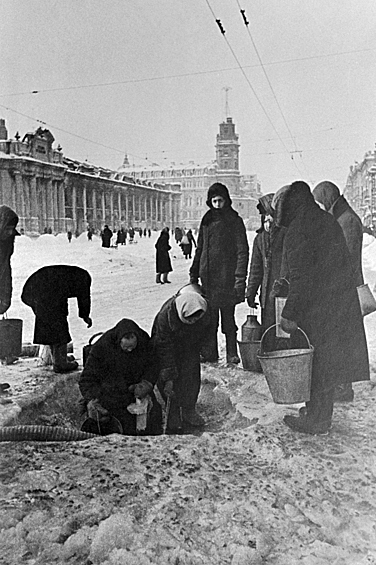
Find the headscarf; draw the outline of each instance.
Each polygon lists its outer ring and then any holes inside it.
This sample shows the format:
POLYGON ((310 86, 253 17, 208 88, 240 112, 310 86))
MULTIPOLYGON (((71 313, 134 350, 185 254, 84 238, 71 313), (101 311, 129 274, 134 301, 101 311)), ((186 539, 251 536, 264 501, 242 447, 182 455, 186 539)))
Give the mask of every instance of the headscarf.
POLYGON ((325 210, 329 211, 340 196, 340 192, 338 187, 330 181, 322 181, 315 187, 312 193, 316 201, 324 206, 325 210))
POLYGON ((187 293, 180 294, 176 297, 175 302, 177 312, 179 318, 183 323, 188 324, 194 323, 203 317, 207 310, 207 303, 205 299, 202 295, 197 292, 185 292, 187 293), (197 314, 197 317, 194 318, 194 321, 189 319, 193 314, 197 314))
POLYGON ((220 195, 225 201, 225 207, 231 206, 232 202, 227 187, 223 184, 218 182, 211 185, 208 190, 206 203, 209 208, 213 208, 212 203, 212 199, 220 195))
POLYGON ((262 215, 266 216, 268 215, 273 216, 274 214, 274 210, 272 207, 272 203, 274 195, 274 193, 269 193, 259 198, 257 208, 262 215))

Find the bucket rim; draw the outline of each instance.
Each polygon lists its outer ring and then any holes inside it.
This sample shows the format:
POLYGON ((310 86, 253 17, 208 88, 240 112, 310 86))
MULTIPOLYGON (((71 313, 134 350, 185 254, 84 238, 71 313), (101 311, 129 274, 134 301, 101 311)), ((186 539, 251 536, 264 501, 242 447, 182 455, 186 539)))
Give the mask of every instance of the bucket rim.
POLYGON ((314 351, 314 348, 311 344, 310 347, 305 349, 278 350, 269 352, 260 353, 256 354, 259 359, 269 359, 288 358, 301 356, 306 355, 313 355, 314 351), (275 354, 280 354, 284 352, 284 355, 272 355, 275 354))

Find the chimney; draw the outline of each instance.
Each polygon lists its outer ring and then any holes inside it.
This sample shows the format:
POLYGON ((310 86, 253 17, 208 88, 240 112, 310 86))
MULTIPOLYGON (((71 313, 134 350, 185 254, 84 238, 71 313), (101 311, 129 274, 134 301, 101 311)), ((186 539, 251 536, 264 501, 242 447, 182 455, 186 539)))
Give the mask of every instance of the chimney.
POLYGON ((5 119, 0 118, 0 140, 7 140, 8 138, 8 131, 5 124, 5 119))

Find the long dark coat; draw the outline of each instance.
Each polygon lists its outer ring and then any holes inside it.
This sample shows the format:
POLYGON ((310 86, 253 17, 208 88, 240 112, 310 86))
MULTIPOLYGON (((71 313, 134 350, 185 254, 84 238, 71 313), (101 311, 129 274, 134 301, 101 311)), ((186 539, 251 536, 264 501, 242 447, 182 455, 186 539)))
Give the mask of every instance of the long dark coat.
MULTIPOLYGON (((129 391, 129 387, 144 379, 154 384, 158 377, 158 369, 155 356, 153 354, 149 335, 130 319, 122 319, 116 326, 104 333, 92 347, 79 381, 79 388, 84 399, 88 401, 95 399, 122 423, 125 433, 133 435, 136 431, 136 416, 129 413, 126 407, 135 401, 133 392, 129 391), (134 333, 138 340, 136 348, 130 352, 123 351, 120 346, 121 338, 128 333, 134 333)), ((158 431, 155 427, 157 420, 161 425, 161 409, 152 393, 153 407, 146 433, 153 433, 158 431)))
POLYGON ((156 273, 167 273, 173 271, 172 267, 169 252, 171 248, 169 244, 169 236, 168 232, 162 231, 155 245, 156 251, 156 273))
POLYGON ((315 200, 323 204, 325 208, 338 222, 342 229, 350 253, 355 280, 357 286, 364 284, 362 268, 362 254, 363 232, 363 226, 360 218, 351 207, 343 195, 340 195, 338 187, 332 183, 324 181, 318 184, 313 193, 315 200))
POLYGON ((175 303, 175 295, 164 303, 154 320, 151 335, 153 350, 158 359, 160 375, 158 386, 163 390, 163 383, 167 380, 174 380, 174 390, 180 405, 189 408, 194 408, 200 389, 200 348, 208 330, 209 318, 208 313, 195 323, 191 325, 183 323, 178 316, 175 303))
POLYGON ((11 257, 14 250, 14 241, 16 233, 9 237, 5 237, 4 230, 10 226, 16 227, 18 220, 18 216, 12 209, 5 205, 1 205, 0 208, 0 300, 3 304, 0 308, 0 314, 3 314, 9 307, 11 303, 12 289, 11 257))
POLYGON ((106 226, 101 233, 102 244, 102 248, 103 247, 109 248, 111 243, 111 239, 113 235, 113 233, 111 229, 107 226, 106 226))
POLYGON ((249 250, 245 227, 242 219, 232 207, 228 206, 219 210, 211 209, 206 213, 201 221, 195 254, 190 270, 190 276, 194 279, 200 278, 205 294, 212 305, 234 304, 240 301, 236 298, 243 293, 244 298, 245 285, 249 254, 249 250))
POLYGON ((335 219, 316 204, 308 186, 304 183, 299 182, 293 184, 283 197, 277 215, 277 224, 288 227, 284 242, 289 273, 290 287, 288 298, 282 313, 283 317, 295 321, 307 334, 315 349, 313 359, 312 390, 326 390, 342 383, 369 379, 368 353, 362 317, 349 253, 341 228, 335 219))
POLYGON ((31 307, 35 315, 34 343, 47 345, 67 343, 71 340, 67 319, 68 313, 68 298, 77 298, 79 317, 84 319, 90 316, 91 301, 90 294, 91 278, 88 272, 80 267, 64 265, 55 265, 41 268, 29 277, 23 288, 21 299, 24 303, 31 307))
POLYGON ((274 281, 280 278, 283 248, 283 243, 286 229, 277 227, 272 224, 271 228, 269 232, 262 227, 254 239, 246 292, 246 297, 254 300, 258 290, 260 289, 260 304, 262 311, 262 324, 265 329, 275 323, 275 298, 270 296, 274 281))

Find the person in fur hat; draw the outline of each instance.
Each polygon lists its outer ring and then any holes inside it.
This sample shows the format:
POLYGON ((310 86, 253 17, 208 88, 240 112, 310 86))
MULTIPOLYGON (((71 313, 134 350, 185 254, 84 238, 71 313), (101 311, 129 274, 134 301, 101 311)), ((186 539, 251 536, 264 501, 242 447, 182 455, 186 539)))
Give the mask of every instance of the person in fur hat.
POLYGON ((226 357, 228 363, 240 363, 237 348, 237 327, 235 321, 235 306, 245 300, 245 291, 249 252, 246 232, 243 220, 231 206, 232 202, 227 187, 217 182, 209 187, 206 202, 209 208, 201 221, 195 254, 190 270, 190 279, 192 283, 196 283, 200 280, 206 297, 209 303, 211 323, 206 342, 202 350, 202 361, 216 362, 219 358, 217 336, 219 321, 221 316, 221 328, 226 337, 226 357))

